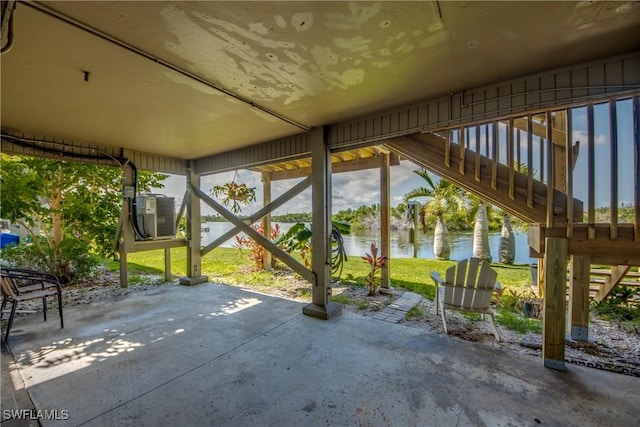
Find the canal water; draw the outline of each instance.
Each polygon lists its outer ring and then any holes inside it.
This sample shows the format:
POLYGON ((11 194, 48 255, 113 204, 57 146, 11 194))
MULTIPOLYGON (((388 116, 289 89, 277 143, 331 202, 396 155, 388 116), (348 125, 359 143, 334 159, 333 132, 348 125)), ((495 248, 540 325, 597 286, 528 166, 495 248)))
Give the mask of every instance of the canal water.
MULTIPOLYGON (((370 252, 370 244, 374 242, 379 249, 380 245, 380 235, 379 230, 354 230, 351 234, 343 236, 347 255, 354 256, 362 256, 366 252, 370 252)), ((450 259, 459 260, 471 257, 472 253, 473 236, 471 232, 449 232, 449 238, 451 249, 450 259)), ((414 248, 409 239, 409 231, 391 231, 391 258, 413 258, 414 248)), ((232 224, 225 222, 209 222, 202 224, 202 244, 205 246, 222 234, 232 228, 232 224)), ((433 259, 433 232, 425 234, 418 231, 416 235, 416 246, 415 251, 418 258, 433 259)), ((516 232, 516 252, 515 263, 530 263, 538 261, 529 257, 529 249, 526 232, 516 232)), ((500 232, 489 233, 489 242, 492 256, 494 261, 498 261, 498 256, 500 232)), ((282 223, 280 225, 282 232, 287 230, 294 224, 282 223)), ((225 247, 232 247, 236 239, 232 238, 221 246, 225 247)))

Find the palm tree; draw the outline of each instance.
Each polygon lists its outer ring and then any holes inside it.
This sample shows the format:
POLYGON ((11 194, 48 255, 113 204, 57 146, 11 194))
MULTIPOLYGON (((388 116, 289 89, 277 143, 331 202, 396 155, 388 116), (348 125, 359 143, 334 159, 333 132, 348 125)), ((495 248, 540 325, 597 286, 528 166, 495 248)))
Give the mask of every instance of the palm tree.
POLYGON ((421 207, 420 216, 424 232, 426 232, 426 220, 428 217, 435 216, 436 222, 434 233, 434 254, 437 259, 441 259, 448 260, 450 255, 450 247, 448 237, 448 230, 443 217, 445 213, 452 209, 458 211, 464 207, 464 195, 461 189, 452 183, 442 178, 435 184, 425 169, 418 169, 413 171, 425 180, 430 188, 422 187, 412 190, 404 196, 405 202, 412 199, 419 198, 427 198, 426 203, 421 207))
POLYGON ((499 251, 499 262, 507 264, 513 264, 515 257, 515 240, 509 214, 503 211, 503 222, 501 232, 500 244, 499 251))
MULTIPOLYGON (((513 264, 515 259, 515 237, 510 220, 510 216, 507 212, 503 212, 502 217, 503 217, 499 250, 499 262, 506 264, 513 264)), ((514 160, 513 168, 523 174, 528 176, 528 165, 525 163, 518 163, 514 160)), ((536 169, 533 169, 533 176, 538 178, 538 173, 536 169)))
POLYGON ((491 263, 492 259, 489 243, 488 233, 489 229, 488 225, 489 225, 486 202, 476 197, 471 197, 472 203, 477 204, 473 210, 476 210, 475 217, 473 240, 473 250, 472 257, 479 258, 491 263))

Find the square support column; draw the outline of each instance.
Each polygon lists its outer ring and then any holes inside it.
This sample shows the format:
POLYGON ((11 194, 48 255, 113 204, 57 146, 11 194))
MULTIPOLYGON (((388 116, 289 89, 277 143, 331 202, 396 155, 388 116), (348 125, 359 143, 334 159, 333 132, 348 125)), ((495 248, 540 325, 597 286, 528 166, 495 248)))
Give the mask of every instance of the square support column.
POLYGON ((588 341, 589 307, 590 262, 590 257, 586 256, 571 256, 570 271, 570 294, 569 303, 570 325, 571 339, 578 341, 588 341))
MULTIPOLYGON (((263 206, 269 205, 272 201, 272 197, 271 172, 262 172, 263 194, 263 206)), ((262 224, 263 234, 267 239, 271 239, 272 226, 271 223, 271 214, 269 211, 262 219, 262 224)), ((273 268, 272 255, 267 249, 263 249, 264 252, 262 269, 270 270, 273 268)))
MULTIPOLYGON (((180 279, 180 284, 185 285, 197 285, 208 281, 207 277, 201 274, 201 218, 200 199, 191 191, 188 192, 186 208, 187 210, 187 237, 188 243, 186 260, 187 264, 186 268, 187 276, 180 279)), ((187 177, 187 189, 191 185, 200 190, 200 177, 195 172, 192 164, 190 164, 187 177)))
MULTIPOLYGON (((121 242, 119 246, 119 255, 120 269, 119 271, 120 287, 125 288, 128 286, 128 277, 127 254, 135 249, 135 237, 131 222, 131 197, 123 195, 123 202, 120 220, 121 226, 121 242)), ((133 170, 130 164, 123 169, 123 186, 131 189, 135 186, 133 170)))
POLYGON ((393 294, 393 290, 390 279, 390 253, 391 249, 390 228, 390 206, 391 202, 390 191, 390 153, 382 154, 380 170, 380 216, 381 244, 381 255, 387 256, 388 258, 381 270, 381 279, 379 292, 383 294, 393 294))
POLYGON ((331 291, 331 241, 330 237, 331 229, 331 156, 328 147, 324 128, 316 128, 309 133, 309 144, 311 148, 312 208, 312 272, 316 281, 312 285, 312 303, 302 308, 304 314, 326 320, 340 314, 342 310, 342 305, 332 302, 331 291))
POLYGON ((543 349, 542 354, 545 367, 562 371, 566 370, 564 361, 565 351, 566 309, 566 276, 568 243, 566 238, 545 238, 545 245, 544 271, 545 283, 544 306, 543 349))

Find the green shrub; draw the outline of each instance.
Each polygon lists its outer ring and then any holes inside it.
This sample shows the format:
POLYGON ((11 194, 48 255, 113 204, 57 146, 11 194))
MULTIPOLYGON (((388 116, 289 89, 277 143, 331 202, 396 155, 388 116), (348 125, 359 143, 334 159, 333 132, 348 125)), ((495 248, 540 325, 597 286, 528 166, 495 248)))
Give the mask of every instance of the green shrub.
POLYGON ((362 310, 369 308, 370 304, 368 301, 364 300, 359 300, 361 301, 357 301, 356 304, 357 309, 362 310))
POLYGON ((73 283, 92 276, 97 272, 99 264, 98 259, 90 253, 90 246, 81 240, 73 238, 66 238, 55 248, 50 248, 44 238, 39 237, 40 241, 32 241, 6 247, 1 252, 2 265, 7 266, 31 269, 42 271, 56 275, 62 283, 73 283))
POLYGON ((409 310, 405 316, 406 321, 407 320, 412 320, 410 319, 415 318, 422 317, 424 314, 422 310, 416 306, 414 306, 409 310))
POLYGON ((526 318, 513 312, 506 310, 500 310, 496 316, 496 322, 501 325, 510 330, 512 330, 522 334, 529 332, 538 333, 542 333, 542 322, 536 319, 526 318))
POLYGON ((338 295, 333 295, 332 298, 333 302, 335 302, 344 305, 350 305, 351 303, 351 299, 349 295, 345 294, 336 294, 338 295))
POLYGON ((593 311, 604 320, 628 323, 637 327, 640 326, 640 305, 629 304, 628 302, 626 293, 619 293, 613 292, 611 297, 609 297, 601 302, 593 304, 592 307, 593 311))

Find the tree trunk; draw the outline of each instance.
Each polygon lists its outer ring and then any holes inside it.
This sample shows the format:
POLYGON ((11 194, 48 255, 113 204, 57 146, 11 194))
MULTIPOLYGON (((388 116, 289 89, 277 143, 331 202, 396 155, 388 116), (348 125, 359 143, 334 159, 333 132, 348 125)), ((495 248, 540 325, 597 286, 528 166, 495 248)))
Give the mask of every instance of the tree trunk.
POLYGON ((505 213, 503 215, 503 223, 501 231, 500 245, 499 250, 499 262, 507 264, 513 264, 515 257, 515 238, 513 232, 509 214, 505 213))
POLYGON ((448 230, 446 225, 441 216, 438 216, 437 219, 434 232, 434 254, 436 259, 443 260, 449 260, 450 256, 450 246, 448 238, 448 230))
POLYGON ((473 249, 473 257, 482 259, 491 262, 492 258, 490 251, 488 232, 488 221, 486 208, 486 204, 481 201, 479 205, 474 228, 473 249))

